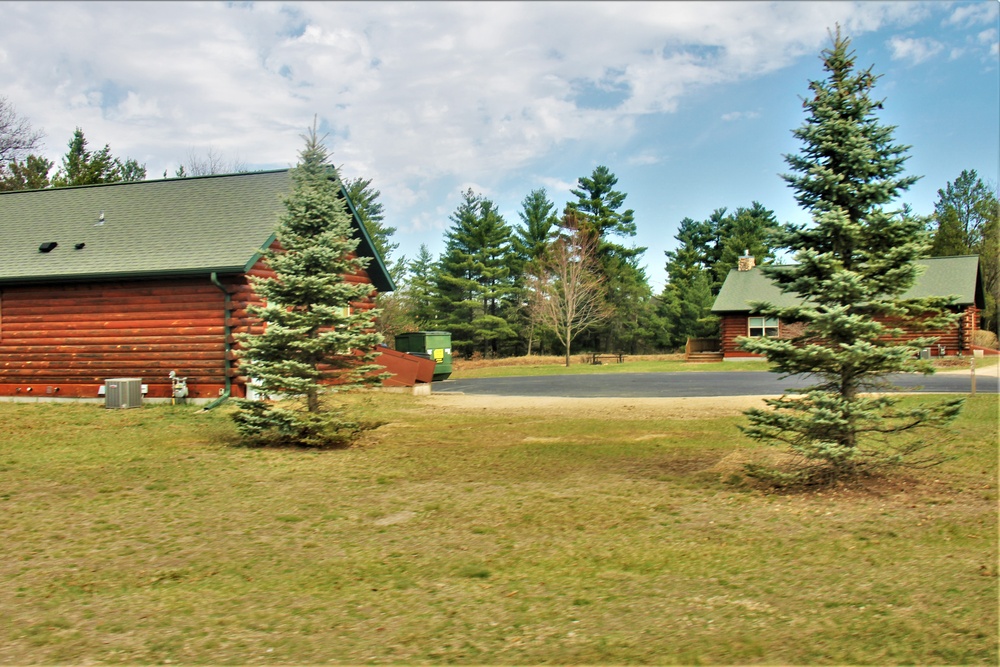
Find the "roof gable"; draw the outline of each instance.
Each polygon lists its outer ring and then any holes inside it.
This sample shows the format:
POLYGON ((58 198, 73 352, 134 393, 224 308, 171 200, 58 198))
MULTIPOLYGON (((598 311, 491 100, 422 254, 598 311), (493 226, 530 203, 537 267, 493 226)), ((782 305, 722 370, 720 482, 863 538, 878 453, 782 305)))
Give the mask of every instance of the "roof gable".
MULTIPOLYGON (((955 305, 976 305, 982 309, 984 302, 978 255, 928 258, 918 260, 914 263, 924 268, 912 287, 901 296, 905 299, 939 296, 956 296, 955 305)), ((767 302, 781 308, 799 305, 802 301, 794 294, 782 292, 779 287, 765 277, 758 266, 748 271, 730 271, 711 310, 715 313, 734 312, 747 312, 751 311, 750 302, 767 302)))
MULTIPOLYGON (((288 169, 229 175, 184 178, 0 193, 0 238, 4 239, 0 255, 0 283, 244 272, 273 240, 279 213, 283 211, 282 197, 291 191, 291 181, 288 169), (41 252, 40 245, 52 242, 59 244, 49 252, 41 252)), ((341 194, 348 202, 355 234, 359 241, 358 254, 373 258, 367 270, 376 288, 384 292, 394 289, 389 274, 342 187, 341 194)))

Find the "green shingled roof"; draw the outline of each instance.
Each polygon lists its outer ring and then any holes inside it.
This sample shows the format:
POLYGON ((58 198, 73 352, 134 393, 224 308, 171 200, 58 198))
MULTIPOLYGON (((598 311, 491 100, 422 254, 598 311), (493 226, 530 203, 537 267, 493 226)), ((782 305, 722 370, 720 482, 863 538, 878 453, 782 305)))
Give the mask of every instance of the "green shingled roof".
MULTIPOLYGON (((291 185, 288 170, 229 175, 171 179, 42 190, 0 193, 0 284, 32 282, 244 272, 256 261, 261 250, 271 242, 282 205, 281 197, 289 192, 291 185), (57 242, 57 247, 46 254, 38 249, 46 242, 57 242)), ((348 200, 354 219, 359 255, 373 257, 367 271, 377 289, 388 292, 394 288, 382 261, 348 200)))
MULTIPOLYGON (((982 309, 984 302, 978 255, 921 259, 915 263, 924 269, 913 286, 904 294, 902 298, 920 298, 932 296, 956 296, 955 305, 976 305, 982 309)), ((750 302, 768 302, 781 308, 797 305, 802 301, 793 294, 784 293, 761 272, 760 266, 748 271, 731 270, 726 279, 712 308, 713 313, 750 312, 750 302)))

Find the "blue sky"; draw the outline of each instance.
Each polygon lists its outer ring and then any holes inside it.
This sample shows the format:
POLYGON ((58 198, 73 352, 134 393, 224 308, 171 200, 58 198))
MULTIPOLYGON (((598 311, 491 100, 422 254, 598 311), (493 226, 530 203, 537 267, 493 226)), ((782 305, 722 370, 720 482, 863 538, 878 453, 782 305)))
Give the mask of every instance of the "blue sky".
POLYGON ((423 243, 437 256, 463 190, 470 188, 494 200, 509 223, 517 225, 521 199, 542 186, 561 210, 577 180, 602 163, 614 171, 634 213, 648 275, 655 292, 665 283, 664 251, 674 248, 677 225, 684 217, 703 219, 722 206, 731 209, 759 201, 784 221, 807 221, 779 174, 786 170, 782 155, 799 149, 790 132, 805 120, 799 98, 822 72, 819 57, 836 22, 852 39, 859 64, 883 75, 875 92, 886 99, 882 120, 898 126, 896 139, 912 146, 906 171, 924 177, 900 199, 920 213, 932 212, 937 190, 969 168, 995 186, 1000 162, 1000 5, 994 0, 967 2, 418 2, 251 3, 7 2, 0 5, 0 93, 45 136, 43 154, 57 162, 77 125, 95 148, 110 143, 113 154, 137 158, 154 178, 209 150, 257 169, 291 167, 315 113, 329 135, 327 143, 344 175, 373 178, 400 247, 397 252, 412 257, 423 243))

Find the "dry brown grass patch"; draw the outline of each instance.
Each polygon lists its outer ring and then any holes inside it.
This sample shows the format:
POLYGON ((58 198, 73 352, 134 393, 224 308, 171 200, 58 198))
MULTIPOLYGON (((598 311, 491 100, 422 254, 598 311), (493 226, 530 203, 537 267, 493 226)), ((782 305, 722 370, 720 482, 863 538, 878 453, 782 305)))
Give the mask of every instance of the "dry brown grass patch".
MULTIPOLYGON (((499 367, 547 366, 545 365, 560 366, 565 364, 565 356, 531 355, 527 356, 487 359, 477 359, 473 360, 457 359, 453 360, 453 367, 455 371, 469 370, 482 368, 499 367)), ((684 361, 684 354, 673 354, 626 355, 626 360, 634 362, 645 361, 684 361)), ((593 356, 589 353, 581 355, 571 355, 571 364, 590 364, 593 356)))
POLYGON ((489 410, 492 415, 506 415, 545 414, 566 419, 592 418, 618 420, 639 420, 662 419, 693 420, 716 417, 731 417, 740 415, 749 407, 764 407, 764 396, 669 398, 590 398, 471 395, 452 393, 440 393, 419 399, 423 405, 444 409, 464 411, 480 411, 489 410))

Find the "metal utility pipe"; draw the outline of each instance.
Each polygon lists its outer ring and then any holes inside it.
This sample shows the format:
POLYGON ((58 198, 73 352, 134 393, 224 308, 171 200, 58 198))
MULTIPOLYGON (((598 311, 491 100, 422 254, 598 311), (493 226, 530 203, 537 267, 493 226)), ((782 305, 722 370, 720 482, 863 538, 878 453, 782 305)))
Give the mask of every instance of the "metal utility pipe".
POLYGON ((231 395, 231 388, 232 383, 230 375, 231 365, 230 357, 231 347, 230 339, 231 333, 231 328, 229 323, 231 319, 231 296, 224 286, 219 280, 216 272, 212 272, 210 276, 212 283, 218 287, 224 294, 224 358, 225 388, 223 394, 217 399, 205 406, 204 411, 213 409, 226 401, 231 395))

